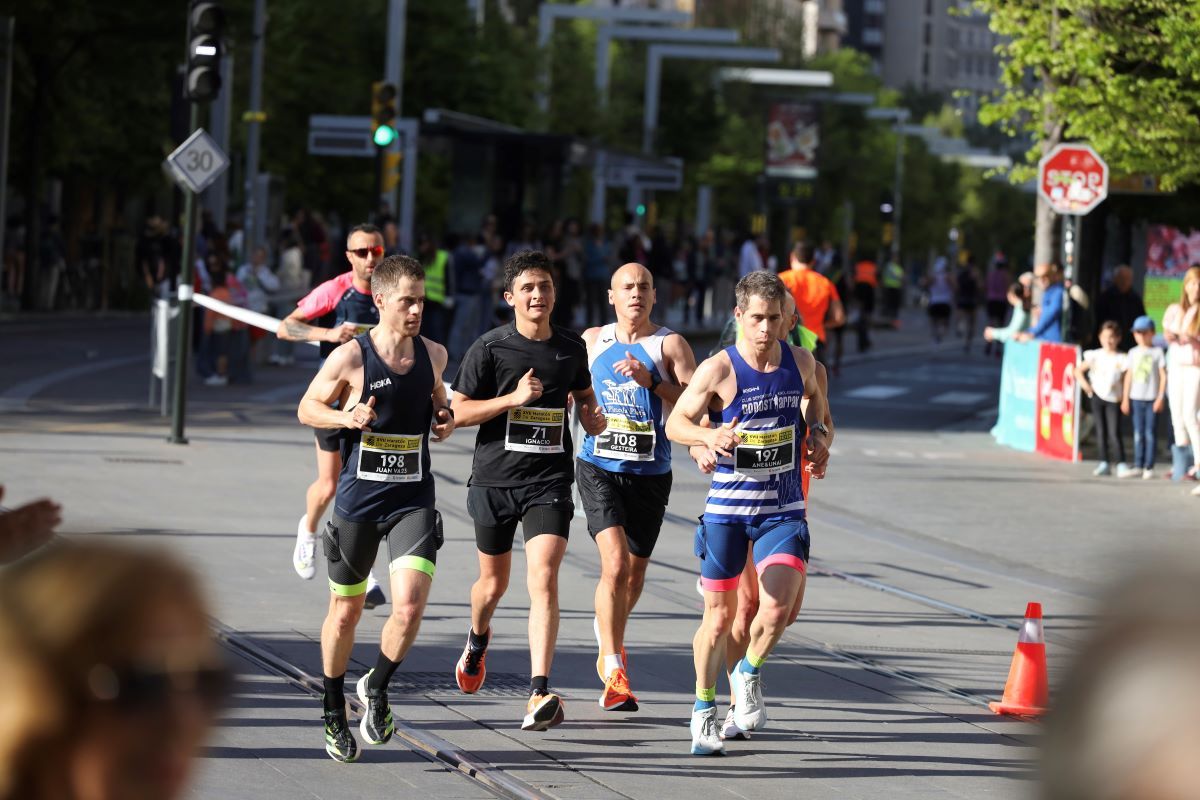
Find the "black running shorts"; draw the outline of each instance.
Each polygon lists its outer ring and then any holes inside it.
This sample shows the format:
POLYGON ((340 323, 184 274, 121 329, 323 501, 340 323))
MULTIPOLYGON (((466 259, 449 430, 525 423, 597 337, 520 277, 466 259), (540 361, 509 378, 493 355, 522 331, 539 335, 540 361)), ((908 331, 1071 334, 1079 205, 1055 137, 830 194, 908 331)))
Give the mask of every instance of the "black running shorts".
POLYGON ((345 428, 313 428, 317 445, 322 451, 329 452, 340 452, 341 441, 345 428))
POLYGON ((594 538, 603 530, 614 527, 623 527, 630 552, 637 557, 648 558, 652 555, 663 522, 672 484, 672 474, 668 472, 660 475, 642 475, 611 472, 579 458, 576 463, 576 478, 583 507, 586 515, 589 534, 594 538))
POLYGON ((387 540, 390 566, 389 573, 402 569, 412 569, 433 577, 436 569, 436 555, 443 542, 441 515, 430 506, 404 509, 383 522, 349 522, 335 512, 331 521, 326 524, 323 539, 330 589, 334 594, 350 597, 366 594, 367 577, 374 563, 380 541, 387 540))
POLYGON ((518 521, 522 523, 524 542, 539 534, 551 534, 568 539, 570 523, 574 515, 574 506, 570 481, 553 481, 524 486, 503 488, 471 485, 468 490, 467 509, 474 522, 477 547, 479 551, 488 555, 502 555, 511 551, 518 521))

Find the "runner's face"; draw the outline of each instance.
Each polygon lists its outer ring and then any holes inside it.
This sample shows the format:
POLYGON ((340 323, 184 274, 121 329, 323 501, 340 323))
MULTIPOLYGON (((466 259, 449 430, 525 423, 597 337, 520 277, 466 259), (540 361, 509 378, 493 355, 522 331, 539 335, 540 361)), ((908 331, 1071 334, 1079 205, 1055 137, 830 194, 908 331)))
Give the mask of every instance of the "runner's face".
POLYGON ((648 318, 656 300, 656 294, 649 271, 642 268, 636 269, 621 269, 613 278, 609 294, 609 301, 613 306, 618 319, 639 323, 648 318))
POLYGON ((743 339, 752 344, 757 352, 764 352, 771 347, 773 343, 779 339, 779 333, 783 320, 781 301, 768 301, 759 296, 750 296, 746 309, 736 308, 735 313, 742 331, 743 339))
POLYGON ((376 265, 382 260, 384 243, 381 235, 359 231, 353 234, 348 241, 346 255, 355 277, 361 282, 368 283, 376 265), (356 251, 367 250, 365 257, 360 257, 356 251))
POLYGON ((534 322, 548 321, 555 303, 555 292, 552 279, 549 273, 539 269, 525 271, 519 274, 514 281, 512 291, 505 292, 505 300, 514 310, 518 318, 534 322))
POLYGON ((374 301, 380 312, 380 322, 392 329, 400 332, 407 336, 416 336, 420 331, 425 295, 424 280, 403 277, 394 291, 386 293, 379 293, 374 296, 374 301))

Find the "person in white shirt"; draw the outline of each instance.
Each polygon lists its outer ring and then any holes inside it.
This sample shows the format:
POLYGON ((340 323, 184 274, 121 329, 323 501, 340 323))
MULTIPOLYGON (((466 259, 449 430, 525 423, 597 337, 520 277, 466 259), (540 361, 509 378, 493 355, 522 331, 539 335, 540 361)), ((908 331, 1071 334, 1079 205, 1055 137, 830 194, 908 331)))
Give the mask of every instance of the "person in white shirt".
POLYGON ((739 278, 744 277, 750 273, 764 269, 764 262, 758 246, 758 240, 753 237, 747 237, 742 246, 740 251, 738 264, 739 278))
POLYGON ((1117 349, 1122 335, 1117 322, 1107 321, 1102 324, 1099 334, 1101 348, 1085 351, 1076 367, 1076 377, 1084 393, 1089 396, 1096 425, 1099 463, 1093 473, 1098 476, 1111 474, 1110 459, 1115 456, 1118 462, 1117 474, 1129 473, 1131 468, 1126 464, 1119 405, 1122 399, 1124 376, 1126 369, 1126 355, 1117 349))
POLYGON ((1142 314, 1132 324, 1132 332, 1137 345, 1128 352, 1121 408, 1123 414, 1132 416, 1134 443, 1134 467, 1121 477, 1131 477, 1140 471, 1142 479, 1152 479, 1156 445, 1156 415, 1163 410, 1167 379, 1165 355, 1161 348, 1153 346, 1155 323, 1151 317, 1142 314))

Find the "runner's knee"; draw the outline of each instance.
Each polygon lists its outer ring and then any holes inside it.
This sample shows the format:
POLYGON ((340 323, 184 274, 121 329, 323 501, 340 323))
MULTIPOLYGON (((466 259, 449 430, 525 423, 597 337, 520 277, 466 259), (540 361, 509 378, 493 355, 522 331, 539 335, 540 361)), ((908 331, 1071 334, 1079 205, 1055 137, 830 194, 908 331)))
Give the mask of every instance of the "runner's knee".
POLYGON ((419 624, 423 613, 423 607, 421 604, 409 602, 394 603, 390 614, 390 619, 392 623, 406 630, 410 629, 419 624))
POLYGON ((477 594, 485 604, 491 606, 497 604, 505 593, 508 587, 508 577, 499 575, 486 575, 479 578, 475 585, 477 594))
POLYGON ((329 617, 339 634, 353 632, 361 617, 364 605, 365 595, 358 595, 353 597, 338 597, 331 605, 329 617))

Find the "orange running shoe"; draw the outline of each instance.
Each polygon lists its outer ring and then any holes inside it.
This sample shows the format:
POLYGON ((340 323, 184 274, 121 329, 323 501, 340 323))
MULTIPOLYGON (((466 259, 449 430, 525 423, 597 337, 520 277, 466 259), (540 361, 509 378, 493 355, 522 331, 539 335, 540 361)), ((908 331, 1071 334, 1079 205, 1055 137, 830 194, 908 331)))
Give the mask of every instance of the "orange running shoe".
POLYGON ((599 700, 599 704, 605 711, 626 711, 630 712, 638 710, 637 698, 631 692, 626 671, 622 669, 616 669, 607 677, 604 690, 599 700))
POLYGON ((558 695, 551 693, 535 693, 530 696, 527 705, 527 712, 523 719, 522 730, 533 731, 544 731, 561 723, 565 717, 564 708, 565 704, 558 695))
POLYGON ((481 688, 485 680, 486 674, 486 650, 472 651, 468 644, 457 662, 455 672, 456 681, 461 691, 468 694, 473 694, 481 688))

